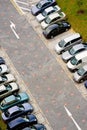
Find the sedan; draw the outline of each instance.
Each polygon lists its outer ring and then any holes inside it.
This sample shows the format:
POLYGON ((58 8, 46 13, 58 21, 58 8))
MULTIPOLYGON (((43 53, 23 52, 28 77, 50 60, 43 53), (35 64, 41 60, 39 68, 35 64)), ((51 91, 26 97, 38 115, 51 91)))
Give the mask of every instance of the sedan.
POLYGON ((23 117, 19 117, 11 121, 7 124, 7 129, 10 130, 20 130, 24 128, 37 123, 37 119, 35 115, 31 114, 29 114, 23 117))
POLYGON ((0 57, 0 65, 3 64, 5 64, 5 61, 3 57, 0 57))
POLYGON ((9 73, 9 70, 6 64, 1 64, 0 67, 0 75, 7 73, 9 73))
POLYGON ((79 53, 87 49, 87 43, 82 43, 84 44, 79 44, 75 45, 67 51, 65 51, 62 55, 62 59, 65 61, 63 62, 67 62, 69 60, 78 53, 79 53))
POLYGON ((56 4, 56 1, 54 0, 43 0, 39 1, 36 5, 33 5, 31 9, 31 13, 35 16, 42 12, 44 9, 48 7, 56 4))
POLYGON ((55 12, 58 12, 62 9, 57 5, 53 6, 51 6, 47 8, 41 13, 36 16, 37 21, 40 22, 41 22, 45 19, 46 19, 47 16, 55 12))
POLYGON ((45 126, 42 124, 38 123, 29 127, 25 127, 24 129, 21 130, 47 130, 45 126))
POLYGON ((43 31, 43 35, 48 39, 52 38, 57 35, 62 33, 70 29, 71 27, 71 26, 68 22, 64 21, 60 22, 59 22, 55 24, 53 24, 48 27, 43 31))
POLYGON ((3 85, 0 86, 0 100, 6 97, 7 96, 11 95, 13 93, 17 92, 19 89, 19 87, 17 83, 13 82, 3 85))
POLYGON ((12 74, 3 74, 5 75, 1 75, 0 78, 0 85, 9 83, 17 80, 15 78, 12 74))
POLYGON ((4 121, 5 122, 11 121, 12 120, 20 116, 25 115, 29 113, 33 112, 33 106, 31 104, 27 103, 22 103, 24 104, 19 104, 8 109, 4 112, 2 114, 2 118, 4 121))
POLYGON ((55 13, 48 15, 48 17, 44 20, 41 22, 41 25, 42 29, 46 29, 49 25, 56 23, 60 21, 62 21, 66 19, 66 16, 64 12, 55 12, 55 13))
POLYGON ((74 81, 78 82, 79 83, 85 81, 83 80, 87 80, 87 64, 85 65, 76 71, 73 76, 74 81))
POLYGON ((11 95, 3 99, 0 104, 0 108, 3 112, 4 111, 9 108, 15 105, 26 102, 30 99, 29 98, 27 94, 28 93, 23 92, 18 94, 12 95, 11 95))

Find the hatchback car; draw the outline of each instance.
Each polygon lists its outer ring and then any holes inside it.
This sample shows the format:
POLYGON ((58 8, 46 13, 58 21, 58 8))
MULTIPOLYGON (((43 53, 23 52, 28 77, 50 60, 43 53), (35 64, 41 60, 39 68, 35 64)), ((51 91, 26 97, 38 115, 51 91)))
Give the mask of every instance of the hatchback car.
POLYGON ((0 67, 0 75, 7 73, 9 73, 9 70, 6 64, 1 64, 0 67))
POLYGON ((47 8, 41 13, 36 16, 37 21, 40 22, 41 22, 45 19, 46 19, 47 16, 55 12, 60 12, 61 8, 57 5, 53 6, 51 6, 47 8))
POLYGON ((64 61, 65 62, 66 62, 72 58, 72 57, 81 52, 87 49, 87 43, 82 43, 84 44, 79 44, 75 45, 67 51, 66 51, 62 54, 62 58, 64 61))
POLYGON ((9 83, 17 80, 15 78, 12 74, 4 74, 0 76, 0 85, 9 83))
POLYGON ((42 29, 46 29, 49 25, 56 23, 60 21, 62 21, 66 19, 66 16, 64 12, 55 12, 55 13, 48 15, 48 17, 44 20, 41 22, 41 25, 42 29))
POLYGON ((11 121, 7 124, 7 129, 10 130, 20 130, 26 127, 37 123, 37 119, 35 115, 31 114, 30 114, 25 115, 27 116, 19 117, 11 121))
POLYGON ((73 77, 74 81, 78 82, 79 83, 85 81, 83 80, 87 80, 87 64, 77 70, 74 74, 73 77))
POLYGON ((82 36, 78 33, 73 33, 73 34, 59 41, 55 46, 55 50, 57 54, 60 54, 66 51, 72 47, 73 45, 78 44, 82 42, 82 36))
POLYGON ((26 102, 29 100, 29 95, 28 97, 27 93, 23 92, 18 94, 12 95, 11 95, 3 99, 0 104, 0 108, 3 112, 4 111, 9 108, 15 105, 26 102))
POLYGON ((42 124, 38 123, 29 127, 25 127, 24 129, 21 130, 47 130, 45 126, 42 124))
POLYGON ((54 0, 43 0, 39 1, 36 5, 33 5, 31 9, 31 13, 35 16, 42 12, 44 9, 48 7, 56 4, 56 1, 54 0))
POLYGON ((64 21, 60 22, 59 22, 55 24, 53 24, 49 26, 43 31, 43 35, 48 39, 55 37, 53 36, 57 36, 57 35, 69 30, 71 27, 71 26, 68 22, 64 21))
POLYGON ((32 105, 26 102, 27 103, 19 104, 8 109, 4 112, 2 114, 2 118, 4 121, 5 122, 11 121, 12 120, 20 116, 26 115, 27 114, 33 112, 34 109, 32 105))
POLYGON ((7 96, 8 96, 18 91, 19 89, 19 85, 17 83, 13 82, 6 84, 0 86, 0 100, 1 100, 7 96))

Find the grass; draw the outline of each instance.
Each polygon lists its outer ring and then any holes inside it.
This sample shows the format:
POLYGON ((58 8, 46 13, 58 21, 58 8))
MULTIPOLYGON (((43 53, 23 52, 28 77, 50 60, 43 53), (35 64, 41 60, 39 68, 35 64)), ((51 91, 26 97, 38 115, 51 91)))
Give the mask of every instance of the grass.
POLYGON ((65 12, 66 16, 67 14, 68 21, 71 25, 75 32, 79 32, 82 36, 84 41, 87 41, 87 0, 71 0, 73 1, 69 0, 64 0, 60 1, 62 0, 57 0, 57 4, 61 7, 62 11, 65 12))
POLYGON ((1 117, 1 111, 0 113, 0 130, 6 130, 6 126, 1 117))

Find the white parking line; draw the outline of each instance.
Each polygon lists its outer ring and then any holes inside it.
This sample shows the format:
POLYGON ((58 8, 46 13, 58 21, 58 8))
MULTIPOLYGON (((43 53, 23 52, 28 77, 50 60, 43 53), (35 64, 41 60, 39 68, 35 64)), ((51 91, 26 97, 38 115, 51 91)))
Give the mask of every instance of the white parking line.
POLYGON ((30 12, 31 10, 27 8, 21 7, 19 7, 23 10, 28 11, 30 12))
POLYGON ((29 4, 28 3, 16 0, 15 1, 15 2, 26 5, 28 6, 29 4))

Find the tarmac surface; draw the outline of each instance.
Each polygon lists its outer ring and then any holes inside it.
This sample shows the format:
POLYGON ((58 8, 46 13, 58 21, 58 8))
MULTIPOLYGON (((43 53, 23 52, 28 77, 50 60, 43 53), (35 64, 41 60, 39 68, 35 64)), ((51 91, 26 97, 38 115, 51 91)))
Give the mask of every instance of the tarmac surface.
MULTIPOLYGON (((66 69, 66 64, 61 61, 60 56, 56 57, 56 55, 54 51, 53 50, 54 45, 52 44, 56 43, 62 35, 58 36, 58 40, 56 38, 49 41, 45 40, 45 38, 43 37, 38 24, 35 20, 35 19, 31 14, 30 12, 25 15, 20 15, 16 9, 14 7, 10 1, 6 0, 5 1, 1 0, 0 3, 0 14, 1 18, 0 23, 0 44, 3 49, 4 47, 5 53, 4 50, 2 55, 6 53, 6 54, 10 58, 6 58, 7 62, 7 63, 12 62, 12 63, 11 67, 15 69, 12 69, 18 72, 14 75, 18 77, 21 77, 24 83, 24 87, 20 87, 22 91, 26 91, 29 95, 31 91, 31 93, 34 98, 34 100, 39 104, 36 106, 40 107, 44 117, 48 123, 50 128, 48 128, 49 130, 53 129, 54 130, 87 130, 87 111, 86 113, 87 103, 86 99, 87 97, 87 93, 82 83, 81 85, 75 84, 71 77, 71 73, 66 69), (11 22, 12 21, 15 25, 16 27, 15 30, 20 38, 18 40, 10 28, 11 22), (76 124, 74 124, 72 118, 67 115, 64 105, 72 114, 73 119, 74 118, 78 125, 78 126, 76 124), (82 129, 78 129, 78 127, 79 126, 82 129), (35 24, 36 26, 33 25, 35 24), (77 89, 80 88, 82 89, 77 89)), ((20 80, 20 84, 22 84, 21 82, 20 80)))

